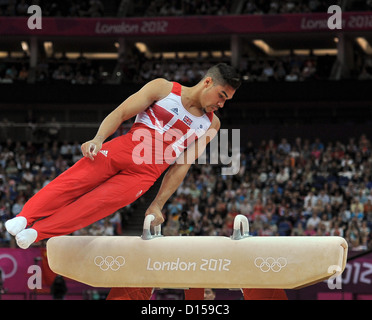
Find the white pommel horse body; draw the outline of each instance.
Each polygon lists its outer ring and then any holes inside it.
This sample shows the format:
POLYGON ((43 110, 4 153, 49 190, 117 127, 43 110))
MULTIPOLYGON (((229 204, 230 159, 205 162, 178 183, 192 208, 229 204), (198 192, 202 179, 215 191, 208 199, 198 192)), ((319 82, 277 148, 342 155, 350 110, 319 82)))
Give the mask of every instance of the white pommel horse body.
POLYGON ((47 255, 50 268, 56 273, 95 287, 141 287, 174 288, 266 288, 292 289, 307 286, 341 274, 345 268, 347 255, 347 242, 342 237, 330 236, 275 236, 261 237, 249 236, 249 224, 246 216, 238 215, 235 219, 232 237, 216 236, 162 236, 160 226, 154 227, 154 236, 150 231, 150 225, 155 216, 149 215, 145 218, 142 236, 62 236, 49 239, 47 243, 47 255))

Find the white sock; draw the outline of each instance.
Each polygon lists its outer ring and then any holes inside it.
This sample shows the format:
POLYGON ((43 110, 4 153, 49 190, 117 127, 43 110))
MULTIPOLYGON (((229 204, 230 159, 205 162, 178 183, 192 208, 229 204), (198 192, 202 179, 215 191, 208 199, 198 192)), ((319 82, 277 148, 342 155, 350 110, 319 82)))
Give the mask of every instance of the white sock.
POLYGON ((29 228, 27 229, 25 229, 17 234, 16 237, 16 241, 18 246, 23 249, 27 249, 32 243, 34 243, 38 235, 37 231, 35 229, 29 228))
POLYGON ((12 235, 15 236, 20 232, 25 229, 27 225, 27 221, 25 217, 20 216, 6 221, 5 223, 5 227, 8 232, 12 235))

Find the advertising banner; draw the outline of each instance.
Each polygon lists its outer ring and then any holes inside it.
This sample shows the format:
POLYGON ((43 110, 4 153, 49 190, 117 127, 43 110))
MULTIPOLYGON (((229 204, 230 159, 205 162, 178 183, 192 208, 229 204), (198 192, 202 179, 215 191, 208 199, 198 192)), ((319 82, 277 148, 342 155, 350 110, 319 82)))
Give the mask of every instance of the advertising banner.
POLYGON ((287 293, 290 299, 303 300, 313 300, 317 299, 328 300, 372 300, 372 252, 370 252, 359 256, 351 257, 346 265, 344 272, 342 274, 341 279, 332 279, 332 281, 326 281, 298 290, 288 290, 287 293))
POLYGON ((14 249, 10 248, 0 248, 0 268, 2 273, 3 283, 3 287, 9 291, 14 292, 25 292, 29 291, 28 286, 28 279, 35 273, 35 269, 31 267, 39 264, 38 263, 41 259, 41 252, 40 248, 31 248, 27 250, 14 249))
MULTIPOLYGON (((2 280, 2 295, 0 295, 0 300, 36 299, 51 299, 51 294, 50 289, 55 279, 56 275, 49 267, 45 248, 30 248, 26 250, 15 248, 0 248, 0 268, 2 280)), ((82 299, 83 293, 92 288, 88 286, 64 277, 67 288, 68 299, 82 299)))
POLYGON ((372 30, 372 12, 344 12, 342 16, 342 29, 330 30, 327 23, 331 15, 326 13, 306 14, 248 15, 204 16, 174 17, 134 18, 66 18, 40 17, 40 28, 31 28, 27 21, 33 17, 0 17, 0 36, 21 35, 50 36, 63 36, 68 37, 75 36, 94 37, 101 36, 124 37, 137 36, 205 35, 275 33, 320 32, 361 31, 372 30))

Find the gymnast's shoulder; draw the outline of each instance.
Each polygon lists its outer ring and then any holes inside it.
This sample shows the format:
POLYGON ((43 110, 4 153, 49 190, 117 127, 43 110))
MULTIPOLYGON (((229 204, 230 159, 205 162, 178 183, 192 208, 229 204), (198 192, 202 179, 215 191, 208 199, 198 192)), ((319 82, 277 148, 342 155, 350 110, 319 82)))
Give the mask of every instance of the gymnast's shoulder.
POLYGON ((150 88, 164 94, 166 93, 170 93, 172 89, 173 85, 173 82, 163 78, 157 78, 150 81, 146 84, 145 84, 143 88, 150 88))

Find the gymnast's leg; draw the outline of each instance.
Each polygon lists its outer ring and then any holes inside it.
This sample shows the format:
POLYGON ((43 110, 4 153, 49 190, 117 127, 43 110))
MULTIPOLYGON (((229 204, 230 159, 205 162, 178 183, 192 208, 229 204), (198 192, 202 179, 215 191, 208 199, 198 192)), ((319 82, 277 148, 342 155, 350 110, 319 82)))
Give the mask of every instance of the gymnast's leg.
POLYGON ((63 207, 50 216, 35 222, 32 228, 26 229, 22 231, 16 236, 17 244, 22 248, 26 248, 33 243, 50 237, 69 234, 104 218, 121 208, 135 201, 139 195, 143 194, 149 189, 153 182, 146 177, 134 174, 127 174, 122 172, 107 180, 99 186, 88 192, 69 204, 63 207), (35 230, 38 236, 34 239, 35 230))
POLYGON ((82 195, 91 190, 117 172, 105 158, 103 154, 98 154, 94 161, 87 158, 81 159, 70 168, 57 177, 26 202, 21 213, 14 218, 9 220, 4 224, 9 233, 15 236, 28 226, 32 225, 37 220, 52 215, 61 208, 72 202, 82 195))

